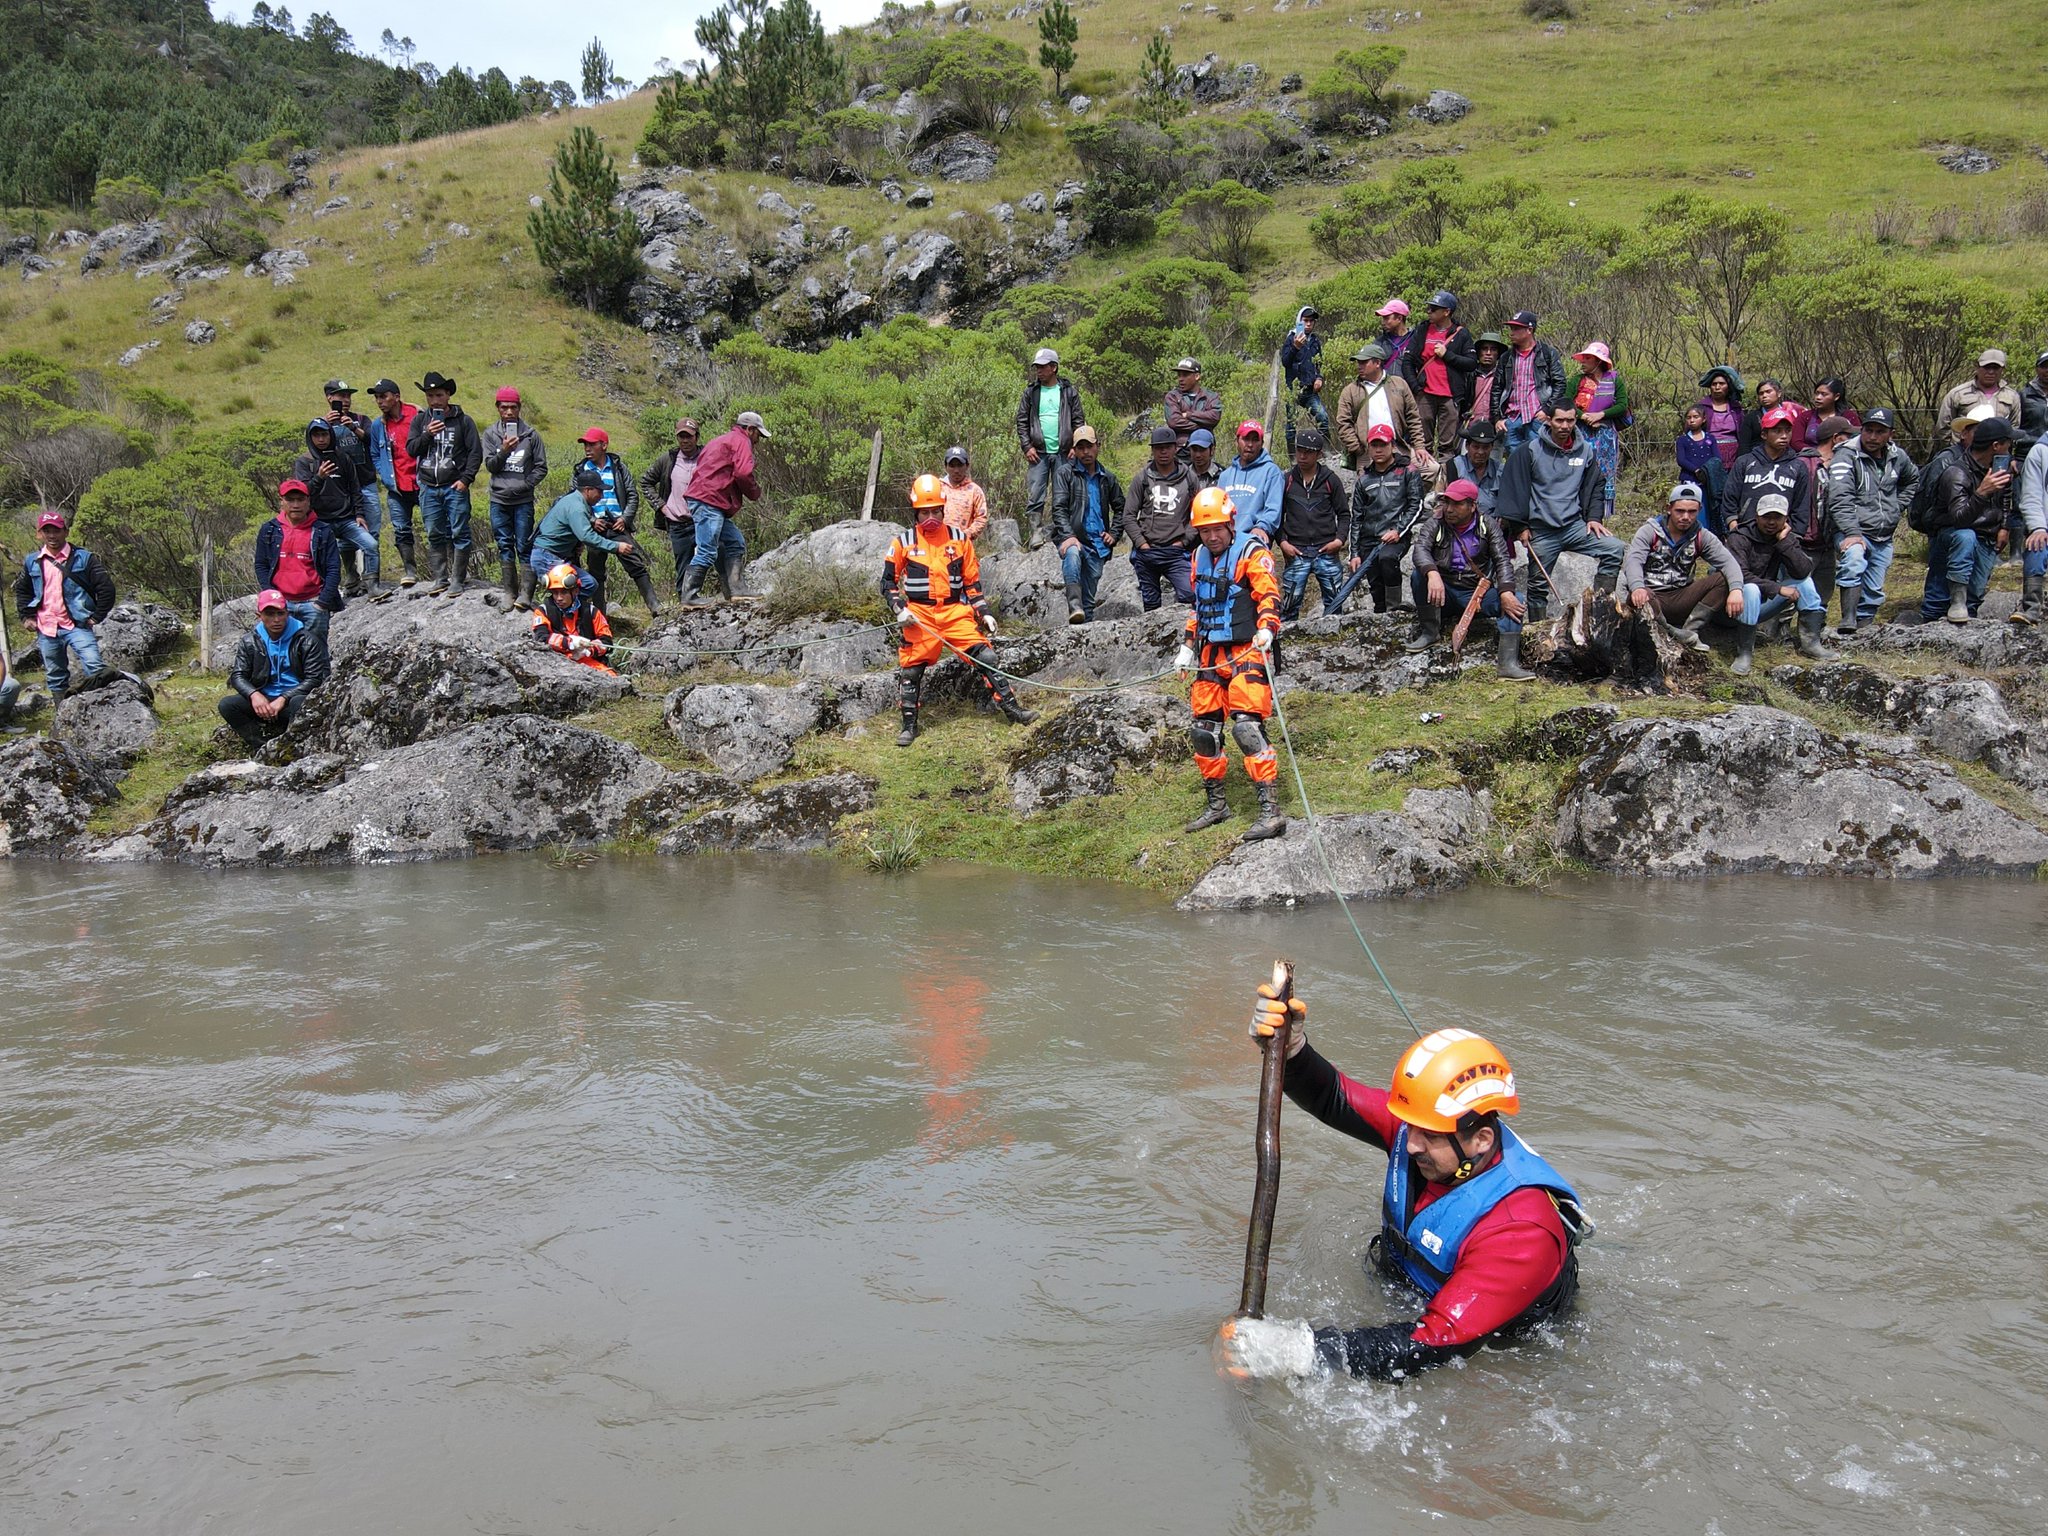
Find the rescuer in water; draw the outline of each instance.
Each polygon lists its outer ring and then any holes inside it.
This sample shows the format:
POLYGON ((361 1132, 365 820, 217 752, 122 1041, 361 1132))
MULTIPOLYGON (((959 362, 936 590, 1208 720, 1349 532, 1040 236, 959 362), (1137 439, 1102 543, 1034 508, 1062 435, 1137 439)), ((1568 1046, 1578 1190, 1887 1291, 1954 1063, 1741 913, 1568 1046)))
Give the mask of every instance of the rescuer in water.
POLYGON ((1416 1321, 1350 1329, 1314 1328, 1304 1321, 1231 1318, 1217 1337, 1218 1364, 1233 1376, 1303 1376, 1338 1370, 1382 1380, 1398 1379, 1485 1346, 1507 1343, 1568 1309, 1578 1289, 1577 1245, 1592 1229, 1566 1180, 1500 1120, 1520 1109, 1514 1076, 1503 1054, 1485 1038, 1457 1027, 1440 1030, 1410 1045, 1396 1064, 1390 1091, 1348 1079, 1307 1043, 1303 1002, 1282 1003, 1262 984, 1252 1023, 1254 1038, 1272 1036, 1291 1007, 1293 1020, 1285 1080, 1287 1098, 1326 1124, 1387 1152, 1380 1233, 1371 1244, 1371 1260, 1383 1274, 1413 1286, 1427 1301, 1416 1321))

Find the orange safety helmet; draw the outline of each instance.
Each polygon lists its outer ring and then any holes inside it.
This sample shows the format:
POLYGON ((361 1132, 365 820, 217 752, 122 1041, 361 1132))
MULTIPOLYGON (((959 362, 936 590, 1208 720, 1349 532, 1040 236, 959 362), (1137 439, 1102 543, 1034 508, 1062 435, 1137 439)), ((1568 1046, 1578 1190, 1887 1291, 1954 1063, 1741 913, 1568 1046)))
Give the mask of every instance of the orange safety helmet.
POLYGON ((576 566, 567 562, 561 562, 548 570, 544 579, 544 588, 549 591, 562 591, 575 589, 579 585, 580 573, 576 566))
POLYGON ((1219 487, 1209 487, 1198 492, 1193 501, 1190 514, 1190 525, 1197 528, 1235 521, 1236 509, 1227 492, 1219 487))
POLYGON ((913 508, 920 509, 942 508, 944 504, 944 493, 941 481, 937 476, 928 473, 919 475, 913 480, 910 491, 910 503, 913 508))
POLYGON ((1400 1120, 1426 1130, 1450 1135, 1471 1127, 1468 1118, 1494 1112, 1517 1114, 1519 1103, 1513 1071, 1498 1048, 1478 1034, 1456 1027, 1438 1030, 1408 1047, 1395 1066, 1387 1108, 1400 1120))

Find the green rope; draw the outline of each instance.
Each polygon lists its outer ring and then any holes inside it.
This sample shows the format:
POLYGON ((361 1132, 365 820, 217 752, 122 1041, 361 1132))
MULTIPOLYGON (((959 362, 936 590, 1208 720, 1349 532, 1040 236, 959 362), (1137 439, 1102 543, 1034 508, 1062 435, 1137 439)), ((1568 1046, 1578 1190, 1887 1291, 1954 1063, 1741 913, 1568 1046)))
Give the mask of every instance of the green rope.
POLYGON ((983 662, 961 650, 943 637, 939 636, 940 643, 965 663, 989 675, 1022 685, 1046 691, 1078 696, 1101 695, 1152 684, 1173 675, 1177 669, 1172 666, 1140 678, 1105 685, 1083 686, 1054 684, 1007 672, 991 664, 983 662))
POLYGON ((607 650, 645 656, 689 658, 704 656, 737 656, 807 649, 815 645, 830 644, 890 630, 893 626, 875 625, 851 631, 792 642, 721 648, 705 647, 690 647, 674 650, 657 647, 623 644, 610 645, 607 650))
POLYGON ((1423 1033, 1382 967, 1342 891, 1323 842, 1320 825, 1307 794, 1299 765, 1298 754, 1292 742, 1284 709, 1277 692, 1273 696, 1274 710, 1288 754, 1290 768, 1314 845, 1330 888, 1373 969, 1401 1016, 1420 1038, 1423 1033))

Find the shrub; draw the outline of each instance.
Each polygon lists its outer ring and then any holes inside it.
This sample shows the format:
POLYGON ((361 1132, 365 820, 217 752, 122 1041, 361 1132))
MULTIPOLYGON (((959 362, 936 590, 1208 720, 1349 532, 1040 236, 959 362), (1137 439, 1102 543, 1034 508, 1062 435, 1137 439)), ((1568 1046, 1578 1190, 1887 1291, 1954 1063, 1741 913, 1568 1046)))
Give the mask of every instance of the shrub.
POLYGON ((1318 76, 1306 92, 1314 122, 1321 128, 1361 128, 1382 104, 1382 91, 1405 59, 1404 50, 1391 45, 1374 45, 1363 48, 1338 52, 1331 67, 1318 76))
POLYGON ((1242 343, 1246 288, 1242 279, 1219 263, 1183 258, 1170 258, 1145 264, 1099 293, 1095 313, 1071 331, 1063 349, 1074 377, 1088 379, 1090 388, 1118 411, 1136 411, 1156 400, 1164 386, 1169 360, 1184 352, 1215 357, 1236 352, 1242 343))
POLYGON ((947 116, 965 127, 993 133, 1006 132, 1020 111, 1038 94, 1038 79, 1022 48, 982 32, 964 32, 950 35, 933 46, 933 63, 928 82, 931 92, 939 99, 947 116))
POLYGON ((703 88, 677 74, 665 82, 658 93, 655 108, 635 150, 644 166, 685 166, 701 168, 722 164, 725 153, 718 122, 703 88))
POLYGON ((1575 0, 1522 0, 1523 13, 1530 19, 1540 21, 1563 21, 1576 20, 1580 13, 1575 0))
POLYGON ((196 606, 199 594, 198 557, 202 538, 209 535, 224 555, 238 539, 250 534, 270 512, 270 504, 246 476, 217 454, 195 446, 140 468, 118 469, 101 477, 85 495, 78 510, 81 535, 129 582, 155 592, 188 609, 196 606))
POLYGON ((255 260, 269 250, 268 228, 277 222, 277 215, 250 202, 235 178, 226 171, 213 171, 191 184, 184 194, 168 203, 165 209, 177 231, 196 240, 215 259, 242 265, 255 260))
POLYGON ((1247 271, 1254 257, 1256 243, 1254 237, 1257 226, 1274 205, 1273 199, 1228 178, 1187 191, 1174 203, 1161 223, 1161 232, 1170 239, 1184 238, 1196 255, 1205 260, 1220 262, 1238 274, 1247 271))
POLYGON ((136 222, 154 217, 162 205, 161 194, 151 185, 137 177, 124 176, 112 179, 102 177, 95 188, 93 203, 95 215, 104 223, 136 222))

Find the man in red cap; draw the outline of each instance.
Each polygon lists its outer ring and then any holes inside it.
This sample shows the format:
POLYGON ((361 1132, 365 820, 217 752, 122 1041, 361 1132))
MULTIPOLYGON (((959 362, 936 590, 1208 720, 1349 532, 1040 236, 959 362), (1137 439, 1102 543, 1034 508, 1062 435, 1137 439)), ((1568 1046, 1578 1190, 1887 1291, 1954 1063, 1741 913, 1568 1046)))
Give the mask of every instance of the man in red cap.
POLYGON ((1284 491, 1285 471, 1266 451, 1264 429, 1257 420, 1244 420, 1237 429, 1238 455, 1231 463, 1220 467, 1215 487, 1224 491, 1236 508, 1236 528, 1253 535, 1269 547, 1279 534, 1284 491))
MULTIPOLYGON (((646 606, 651 620, 660 612, 651 581, 651 569, 633 537, 636 529, 638 504, 637 484, 620 456, 610 450, 608 434, 601 428, 591 427, 578 440, 585 452, 575 469, 598 474, 604 492, 590 509, 592 526, 607 538, 634 544, 634 549, 617 551, 618 558, 646 606)), ((589 572, 597 584, 597 604, 609 614, 606 582, 610 553, 593 545, 589 558, 589 572)))
POLYGON ((548 475, 547 453, 541 437, 521 418, 522 398, 517 388, 502 387, 495 393, 497 420, 482 430, 483 464, 489 475, 489 503, 491 528, 500 559, 500 586, 518 610, 530 609, 534 595, 534 572, 527 560, 533 535, 536 494, 548 475))
POLYGON ((1417 611, 1416 627, 1405 647, 1411 652, 1425 652, 1440 639, 1446 617, 1455 626, 1476 595, 1480 615, 1494 621, 1498 640, 1497 674, 1505 680, 1528 681, 1536 676, 1520 664, 1523 604, 1515 592, 1511 550, 1497 522, 1479 511, 1479 486, 1468 479, 1455 479, 1445 487, 1415 541, 1411 584, 1417 611), (1487 585, 1483 595, 1477 591, 1483 580, 1487 585))
POLYGON ((1339 611, 1361 578, 1367 584, 1375 613, 1399 606, 1400 564, 1421 513, 1422 483, 1408 453, 1396 443, 1394 429, 1383 423, 1372 426, 1367 432, 1367 455, 1354 481, 1350 504, 1353 571, 1330 611, 1339 611))
POLYGON ((84 677, 92 678, 104 670, 95 630, 115 604, 114 582, 100 557, 68 540, 68 518, 60 509, 43 508, 35 518, 40 547, 28 555, 12 589, 19 618, 35 627, 52 705, 60 703, 70 683, 70 659, 75 655, 84 677))
POLYGON ((1794 538, 1805 540, 1814 514, 1813 480, 1791 447, 1795 431, 1795 412, 1780 404, 1761 412, 1759 445, 1738 457, 1724 485, 1719 511, 1721 530, 1731 532, 1739 526, 1754 526, 1758 501, 1767 496, 1782 496, 1794 538))
POLYGON ((332 615, 346 605, 341 587, 340 544, 329 527, 314 516, 308 486, 299 479, 288 479, 279 486, 280 514, 260 527, 254 549, 254 568, 259 587, 278 591, 285 598, 289 612, 325 640, 332 615))
POLYGON ((217 712, 253 752, 284 731, 299 714, 307 695, 327 680, 331 667, 324 637, 290 614, 284 593, 268 588, 257 595, 259 621, 240 642, 228 681, 234 692, 218 700, 217 712))

